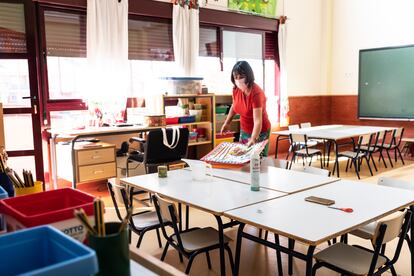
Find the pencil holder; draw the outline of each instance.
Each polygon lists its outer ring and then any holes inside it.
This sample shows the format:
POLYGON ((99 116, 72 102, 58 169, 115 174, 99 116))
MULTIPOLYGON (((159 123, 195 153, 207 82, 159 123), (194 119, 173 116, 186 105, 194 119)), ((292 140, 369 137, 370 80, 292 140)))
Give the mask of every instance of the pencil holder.
POLYGON ((43 192, 43 182, 41 181, 35 181, 33 187, 27 187, 21 188, 15 187, 15 192, 16 196, 31 194, 36 193, 43 192))
POLYGON ((8 196, 9 197, 13 197, 15 194, 15 190, 13 185, 10 179, 6 173, 2 172, 1 174, 0 172, 0 186, 7 192, 8 196))
POLYGON ((130 270, 129 247, 128 229, 126 226, 121 233, 119 230, 121 223, 115 222, 105 223, 106 235, 102 237, 88 233, 89 246, 96 251, 98 257, 99 273, 96 275, 106 276, 104 275, 130 276, 130 270))

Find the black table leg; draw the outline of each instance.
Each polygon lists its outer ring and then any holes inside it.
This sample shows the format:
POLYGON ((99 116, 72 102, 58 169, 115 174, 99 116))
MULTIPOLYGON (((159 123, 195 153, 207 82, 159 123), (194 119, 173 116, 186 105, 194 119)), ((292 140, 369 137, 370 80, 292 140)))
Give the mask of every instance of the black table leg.
POLYGON ((242 235, 245 224, 243 223, 241 223, 238 229, 237 235, 236 246, 235 258, 235 262, 234 266, 233 271, 234 276, 237 276, 239 272, 240 260, 241 251, 242 235))
POLYGON ((311 276, 312 274, 313 255, 315 248, 315 246, 309 246, 306 261, 306 276, 311 276))
POLYGON ((224 276, 226 275, 225 266, 225 259, 224 236, 224 230, 222 220, 220 216, 216 215, 215 215, 218 225, 219 239, 220 249, 219 247, 220 253, 220 265, 221 275, 224 276))

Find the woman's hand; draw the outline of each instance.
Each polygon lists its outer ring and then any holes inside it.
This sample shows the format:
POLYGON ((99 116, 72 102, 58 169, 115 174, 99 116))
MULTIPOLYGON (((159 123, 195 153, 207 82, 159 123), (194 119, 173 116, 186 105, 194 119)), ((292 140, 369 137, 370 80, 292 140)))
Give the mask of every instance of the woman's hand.
POLYGON ((249 147, 255 144, 256 143, 256 139, 254 139, 250 138, 247 143, 247 145, 246 143, 247 147, 249 147))
POLYGON ((227 131, 229 130, 229 124, 228 123, 224 123, 221 129, 220 134, 222 134, 227 131))

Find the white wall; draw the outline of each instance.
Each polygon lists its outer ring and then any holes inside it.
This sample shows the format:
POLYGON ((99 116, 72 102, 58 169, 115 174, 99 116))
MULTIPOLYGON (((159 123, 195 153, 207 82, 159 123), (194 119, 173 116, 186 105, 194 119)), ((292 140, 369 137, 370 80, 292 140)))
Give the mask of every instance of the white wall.
POLYGON ((363 49, 402 45, 414 44, 414 0, 334 0, 333 4, 332 25, 332 67, 331 89, 333 95, 346 94, 356 95, 358 90, 358 64, 359 50, 363 49))
POLYGON ((277 12, 279 15, 283 14, 288 17, 287 26, 287 62, 288 84, 288 92, 289 96, 298 96, 319 95, 328 93, 327 86, 327 73, 330 62, 329 32, 330 28, 330 0, 284 0, 284 9, 283 6, 283 0, 278 0, 279 4, 277 12))

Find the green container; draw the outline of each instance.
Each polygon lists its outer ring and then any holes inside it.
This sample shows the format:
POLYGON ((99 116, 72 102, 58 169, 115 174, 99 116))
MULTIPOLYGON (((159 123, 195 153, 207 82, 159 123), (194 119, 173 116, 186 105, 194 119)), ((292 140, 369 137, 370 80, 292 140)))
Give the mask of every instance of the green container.
POLYGON ((97 275, 107 276, 105 275, 129 276, 130 274, 129 242, 127 226, 121 233, 118 233, 121 223, 117 222, 105 223, 106 235, 107 236, 101 237, 89 234, 88 237, 90 247, 95 250, 98 258, 99 272, 97 275))
POLYGON ((226 114, 228 109, 228 106, 222 105, 218 105, 220 106, 216 106, 216 114, 226 114))

